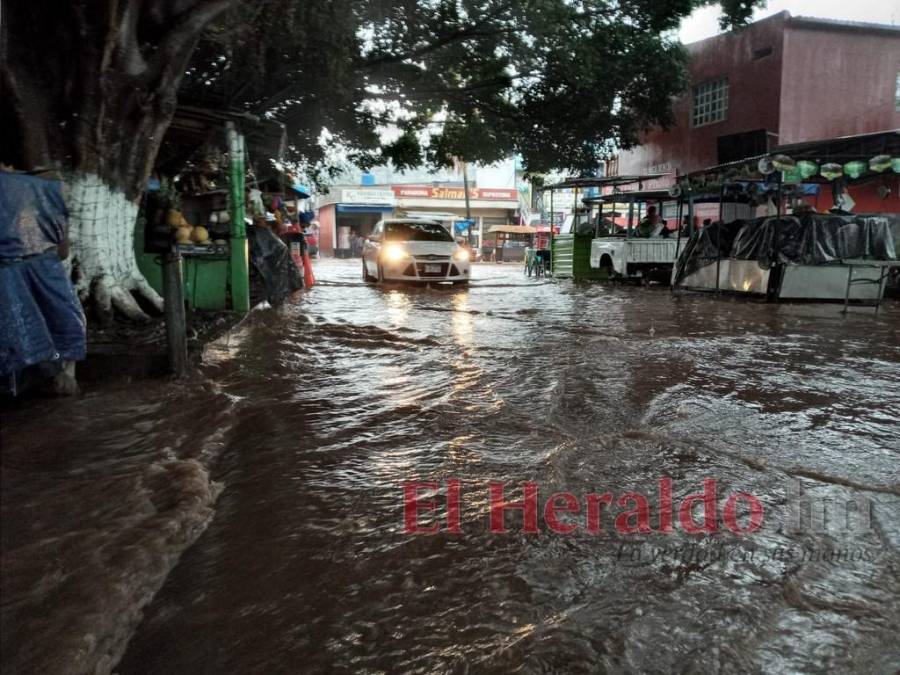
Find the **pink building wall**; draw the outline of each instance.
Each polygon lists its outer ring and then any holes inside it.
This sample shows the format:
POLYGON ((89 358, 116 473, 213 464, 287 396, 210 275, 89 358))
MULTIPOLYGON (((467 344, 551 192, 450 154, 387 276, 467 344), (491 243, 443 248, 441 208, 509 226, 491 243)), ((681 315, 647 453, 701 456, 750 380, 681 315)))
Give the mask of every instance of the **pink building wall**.
POLYGON ((692 91, 675 102, 676 125, 665 131, 656 128, 643 134, 642 145, 619 155, 618 174, 653 172, 663 166, 680 175, 718 164, 718 138, 724 136, 764 129, 769 133, 769 146, 900 128, 900 112, 895 110, 895 92, 900 64, 900 29, 792 17, 784 11, 733 33, 721 35, 689 45, 691 86, 728 76, 729 80, 729 102, 726 120, 695 128, 691 126, 692 91))
POLYGON ((779 134, 781 145, 900 128, 900 111, 896 110, 897 75, 900 70, 900 29, 881 30, 831 26, 821 21, 812 22, 794 17, 785 36, 785 55, 782 82, 779 134))
POLYGON ((335 204, 329 204, 318 209, 317 219, 320 227, 319 240, 320 254, 331 256, 334 254, 335 240, 335 204))
POLYGON ((728 33, 688 45, 690 88, 674 105, 675 125, 668 130, 654 129, 643 134, 642 145, 621 154, 619 158, 619 174, 651 172, 663 163, 682 174, 717 164, 717 138, 721 136, 761 129, 777 132, 779 121, 779 106, 785 13, 781 13, 733 33, 728 33), (693 128, 691 119, 693 86, 722 78, 729 77, 729 100, 727 117, 723 121, 693 128), (769 54, 754 59, 754 53, 760 54, 770 50, 769 54))

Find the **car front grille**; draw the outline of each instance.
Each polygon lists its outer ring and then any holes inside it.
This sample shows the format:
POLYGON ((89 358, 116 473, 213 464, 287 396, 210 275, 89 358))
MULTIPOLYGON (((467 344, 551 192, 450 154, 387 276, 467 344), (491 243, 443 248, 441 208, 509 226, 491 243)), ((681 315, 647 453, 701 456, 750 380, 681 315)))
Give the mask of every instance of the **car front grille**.
MULTIPOLYGON (((418 262, 419 258, 417 257, 416 269, 417 267, 418 276, 427 278, 446 277, 448 269, 448 263, 443 263, 439 264, 440 272, 430 272, 426 273, 426 263, 418 262)), ((428 267, 435 266, 431 263, 428 263, 428 267)))
POLYGON ((416 255, 415 257, 417 261, 423 260, 426 261, 449 261, 451 256, 447 255, 427 254, 425 255, 416 255))

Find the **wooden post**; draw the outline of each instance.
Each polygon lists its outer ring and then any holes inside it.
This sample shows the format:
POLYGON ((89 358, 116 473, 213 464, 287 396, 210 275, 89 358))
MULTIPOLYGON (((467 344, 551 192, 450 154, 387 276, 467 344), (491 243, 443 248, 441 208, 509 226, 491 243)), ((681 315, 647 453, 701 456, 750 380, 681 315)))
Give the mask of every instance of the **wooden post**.
POLYGON ((680 195, 678 201, 676 209, 676 224, 677 228, 676 249, 672 273, 670 280, 670 284, 672 292, 675 293, 675 278, 678 267, 678 259, 680 255, 680 242, 682 234, 682 227, 684 200, 684 195, 680 195))
POLYGON ((554 267, 553 252, 554 230, 554 223, 555 219, 554 208, 554 191, 551 187, 550 194, 550 228, 549 233, 548 246, 550 253, 550 276, 553 276, 554 267))
POLYGON ((776 176, 777 184, 777 204, 776 208, 775 243, 774 264, 772 269, 778 269, 777 278, 778 286, 776 290, 775 301, 780 303, 780 293, 784 272, 784 266, 778 261, 780 246, 781 221, 783 213, 783 172, 778 171, 776 176))
POLYGON ((721 251, 720 245, 721 239, 721 230, 723 226, 724 214, 724 200, 726 192, 726 184, 724 178, 720 189, 719 212, 719 220, 716 235, 717 256, 716 261, 716 293, 720 293, 720 273, 721 251))
POLYGON ((188 360, 186 340, 186 320, 184 304, 184 291, 182 269, 182 257, 176 248, 163 256, 163 281, 164 309, 170 371, 178 377, 185 377, 188 372, 188 360))

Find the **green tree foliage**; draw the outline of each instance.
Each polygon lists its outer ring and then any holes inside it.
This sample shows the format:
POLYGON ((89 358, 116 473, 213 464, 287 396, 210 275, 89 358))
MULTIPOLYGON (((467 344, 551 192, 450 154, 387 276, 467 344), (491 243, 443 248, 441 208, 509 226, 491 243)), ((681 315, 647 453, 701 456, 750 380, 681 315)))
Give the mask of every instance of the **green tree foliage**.
MULTIPOLYGON (((672 122, 671 100, 686 87, 686 54, 674 36, 680 21, 705 1, 685 0, 329 0, 317 2, 270 0, 239 5, 209 29, 195 52, 183 86, 183 96, 194 99, 212 95, 224 104, 285 122, 294 155, 313 161, 321 158, 320 131, 324 128, 351 153, 350 159, 363 166, 391 159, 398 167, 426 163, 446 167, 456 158, 488 162, 517 152, 530 172, 554 169, 590 170, 614 149, 632 146, 643 128, 672 122), (377 131, 387 126, 397 130, 387 143, 377 131)), ((755 0, 724 3, 723 26, 739 25, 750 17, 755 0)))

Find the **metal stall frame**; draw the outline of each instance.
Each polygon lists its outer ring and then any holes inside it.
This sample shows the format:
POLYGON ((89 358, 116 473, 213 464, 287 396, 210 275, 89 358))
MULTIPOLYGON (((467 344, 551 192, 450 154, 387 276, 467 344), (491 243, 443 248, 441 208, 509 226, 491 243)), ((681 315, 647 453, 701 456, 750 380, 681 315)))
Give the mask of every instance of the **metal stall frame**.
MULTIPOLYGON (((542 187, 541 191, 550 191, 551 213, 551 235, 550 239, 551 257, 551 276, 556 276, 554 265, 553 244, 554 240, 553 231, 553 204, 554 192, 559 189, 574 189, 573 216, 573 226, 577 225, 578 199, 578 190, 593 187, 601 189, 605 187, 617 187, 637 183, 639 192, 643 191, 643 183, 652 180, 663 178, 670 175, 669 173, 654 173, 614 176, 581 178, 577 177, 572 177, 551 185, 542 187)), ((629 210, 629 224, 633 218, 633 200, 629 210)), ((628 191, 616 193, 616 197, 628 195, 628 191)), ((631 236, 630 225, 625 236, 631 236)))

